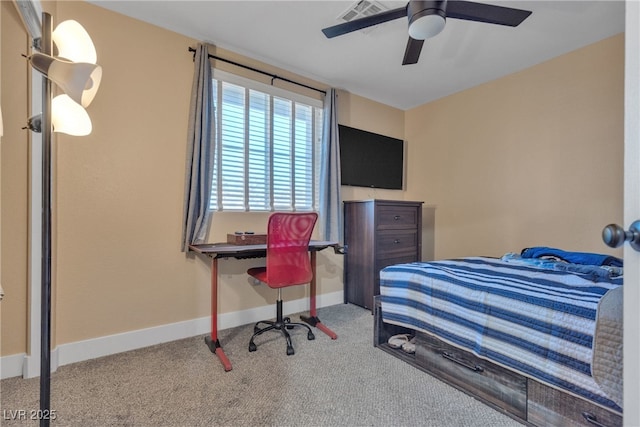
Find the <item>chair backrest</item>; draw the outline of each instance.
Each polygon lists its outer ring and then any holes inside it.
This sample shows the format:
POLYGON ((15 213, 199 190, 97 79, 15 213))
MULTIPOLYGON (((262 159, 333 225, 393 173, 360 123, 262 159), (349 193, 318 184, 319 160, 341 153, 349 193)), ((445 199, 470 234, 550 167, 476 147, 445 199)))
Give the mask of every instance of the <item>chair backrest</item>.
POLYGON ((313 274, 308 250, 310 238, 317 219, 317 214, 313 212, 303 213, 275 212, 268 219, 266 268, 267 281, 270 287, 275 288, 305 284, 310 282, 313 274))

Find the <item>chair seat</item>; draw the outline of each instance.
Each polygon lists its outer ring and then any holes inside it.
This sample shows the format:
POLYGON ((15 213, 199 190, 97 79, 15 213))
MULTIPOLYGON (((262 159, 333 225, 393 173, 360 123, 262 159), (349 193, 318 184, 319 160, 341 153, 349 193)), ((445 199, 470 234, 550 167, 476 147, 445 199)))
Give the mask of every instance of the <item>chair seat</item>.
POLYGON ((267 279, 267 271, 266 267, 255 267, 247 270, 247 273, 251 276, 262 282, 266 283, 267 279))

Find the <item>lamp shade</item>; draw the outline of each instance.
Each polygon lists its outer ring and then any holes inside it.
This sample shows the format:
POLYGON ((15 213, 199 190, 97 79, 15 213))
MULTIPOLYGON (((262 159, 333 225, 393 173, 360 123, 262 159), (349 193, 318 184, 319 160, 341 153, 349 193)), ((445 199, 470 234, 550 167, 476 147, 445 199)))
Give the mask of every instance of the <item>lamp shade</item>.
POLYGON ((54 82, 73 100, 85 107, 90 104, 98 90, 102 74, 102 68, 96 64, 84 63, 76 63, 63 60, 39 53, 34 53, 29 59, 34 68, 47 76, 50 80, 54 82))
POLYGON ((52 34, 52 38, 58 50, 58 56, 73 62, 84 62, 94 64, 97 62, 97 54, 93 43, 89 35, 81 24, 74 20, 67 20, 58 25, 52 34))
POLYGON ((88 114, 82 106, 75 102, 68 95, 59 95, 52 100, 52 119, 53 131, 75 136, 82 136, 89 135, 92 130, 92 123, 88 114))

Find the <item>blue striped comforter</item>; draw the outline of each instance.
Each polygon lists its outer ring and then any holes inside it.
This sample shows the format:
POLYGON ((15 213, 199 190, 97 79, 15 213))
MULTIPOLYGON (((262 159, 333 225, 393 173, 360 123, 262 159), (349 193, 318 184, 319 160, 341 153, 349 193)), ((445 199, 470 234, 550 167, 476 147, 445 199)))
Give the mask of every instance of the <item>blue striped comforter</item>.
POLYGON ((598 278, 591 275, 541 269, 534 266, 515 264, 498 259, 477 257, 455 260, 401 264, 387 267, 380 271, 381 308, 383 321, 432 334, 451 344, 546 384, 564 390, 620 412, 620 408, 601 391, 591 375, 592 345, 598 301, 609 290, 622 285, 622 277, 610 279, 598 278))

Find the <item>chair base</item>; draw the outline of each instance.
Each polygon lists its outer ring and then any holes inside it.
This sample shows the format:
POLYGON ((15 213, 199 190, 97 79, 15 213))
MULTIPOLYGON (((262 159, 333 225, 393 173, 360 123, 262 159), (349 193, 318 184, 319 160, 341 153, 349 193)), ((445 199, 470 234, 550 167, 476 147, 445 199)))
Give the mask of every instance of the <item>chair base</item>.
POLYGON ((293 355, 295 352, 292 343, 290 335, 287 331, 287 329, 292 329, 295 327, 303 327, 307 329, 307 340, 314 340, 315 337, 309 326, 303 323, 292 322, 288 316, 283 318, 282 309, 282 300, 278 299, 276 303, 277 312, 276 321, 259 321, 254 326, 254 333, 250 340, 249 347, 250 352, 256 351, 257 347, 254 342, 254 339, 265 332, 272 330, 280 331, 285 338, 287 345, 287 349, 286 351, 287 355, 293 355), (259 328, 259 324, 265 324, 269 326, 263 328, 259 328))

